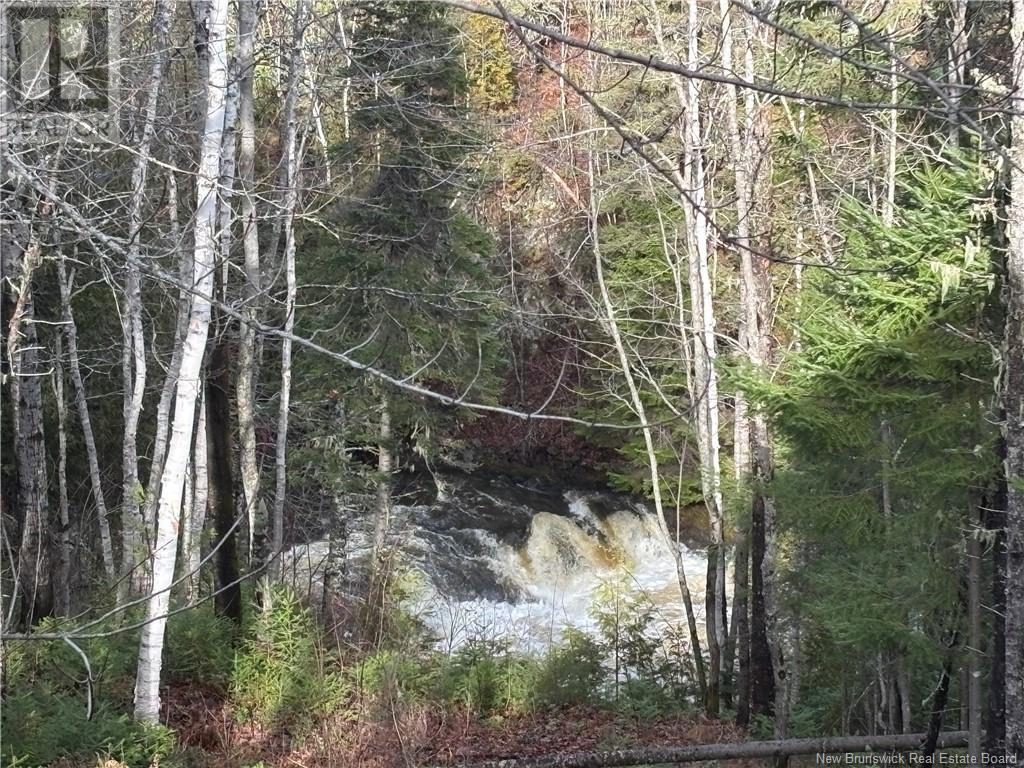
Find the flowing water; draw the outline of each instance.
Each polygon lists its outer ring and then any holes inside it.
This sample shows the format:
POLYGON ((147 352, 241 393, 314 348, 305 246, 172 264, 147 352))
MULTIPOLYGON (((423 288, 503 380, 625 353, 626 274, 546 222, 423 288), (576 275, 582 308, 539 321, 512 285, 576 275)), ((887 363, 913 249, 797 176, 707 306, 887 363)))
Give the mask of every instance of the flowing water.
MULTIPOLYGON (((442 478, 443 495, 429 503, 397 504, 393 511, 392 536, 401 553, 399 560, 421 576, 412 601, 414 609, 439 636, 444 647, 457 647, 472 638, 504 638, 521 648, 541 649, 557 641, 565 627, 595 630, 594 610, 602 584, 615 584, 620 591, 648 598, 655 611, 655 625, 666 622, 686 627, 672 547, 650 507, 640 500, 620 494, 521 484, 505 479, 452 476, 442 478)), ((285 569, 300 587, 316 589, 328 564, 327 552, 334 552, 334 569, 351 574, 364 571, 371 537, 369 519, 354 522, 343 542, 318 541, 294 548, 285 559, 285 569)), ((703 630, 703 595, 706 578, 705 552, 682 545, 682 559, 699 624, 703 630)))

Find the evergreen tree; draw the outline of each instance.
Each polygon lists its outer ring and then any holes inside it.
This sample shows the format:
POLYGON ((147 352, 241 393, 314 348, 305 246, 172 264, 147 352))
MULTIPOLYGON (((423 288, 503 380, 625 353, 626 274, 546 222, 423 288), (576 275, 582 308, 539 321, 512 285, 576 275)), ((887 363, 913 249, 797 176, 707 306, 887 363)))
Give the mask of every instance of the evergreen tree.
MULTIPOLYGON (((331 347, 355 350, 352 355, 377 368, 438 388, 456 397, 471 391, 475 399, 486 398, 492 380, 499 334, 495 333, 496 291, 489 259, 493 246, 484 228, 473 219, 471 205, 475 192, 474 156, 483 146, 466 113, 467 78, 459 51, 458 35, 443 6, 430 3, 381 3, 356 6, 350 68, 345 73, 352 81, 350 137, 333 145, 336 165, 353 170, 355 199, 334 207, 325 218, 330 234, 317 227, 306 228, 301 235, 301 281, 313 285, 304 295, 318 309, 300 314, 301 333, 330 326, 331 347)), ((452 436, 459 426, 442 408, 334 368, 323 369, 323 361, 308 359, 300 388, 308 406, 307 445, 320 446, 332 427, 320 417, 342 409, 347 440, 378 453, 377 474, 361 472, 345 459, 348 491, 371 490, 357 475, 378 485, 378 506, 391 503, 383 494, 397 459, 412 448, 430 469, 445 456, 439 437, 444 423, 452 436)))
POLYGON ((889 227, 863 203, 848 202, 843 217, 846 242, 841 267, 815 271, 810 279, 800 326, 802 350, 786 361, 784 376, 770 383, 739 375, 784 438, 783 460, 774 486, 784 537, 789 615, 803 623, 804 653, 812 657, 804 726, 815 732, 844 721, 844 691, 859 690, 905 665, 928 687, 963 635, 964 534, 973 507, 994 479, 996 431, 988 418, 995 374, 989 313, 994 296, 990 247, 991 203, 981 195, 985 184, 975 169, 923 164, 902 185, 895 226, 889 227), (843 664, 852 653, 860 665, 843 664))

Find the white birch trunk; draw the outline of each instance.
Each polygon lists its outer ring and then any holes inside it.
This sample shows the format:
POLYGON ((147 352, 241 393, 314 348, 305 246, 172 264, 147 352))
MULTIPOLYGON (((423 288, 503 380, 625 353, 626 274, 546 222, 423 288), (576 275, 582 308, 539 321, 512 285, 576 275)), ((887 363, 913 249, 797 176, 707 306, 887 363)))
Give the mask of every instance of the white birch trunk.
POLYGON ((230 254, 233 242, 233 204, 235 181, 238 108, 239 96, 238 67, 236 61, 229 67, 228 86, 225 102, 225 116, 220 165, 220 198, 218 202, 218 229, 221 273, 220 286, 220 297, 223 302, 228 302, 228 288, 230 280, 230 254))
POLYGON ((258 321, 261 289, 258 223, 254 194, 255 134, 253 81, 255 64, 253 51, 258 17, 258 0, 241 0, 239 7, 238 58, 240 79, 238 96, 239 140, 238 172, 241 191, 240 210, 245 281, 243 316, 239 332, 239 366, 236 396, 238 410, 241 478, 249 532, 248 547, 250 563, 255 559, 254 544, 260 477, 256 448, 254 391, 256 336, 254 325, 258 321))
POLYGON ((207 19, 209 66, 206 86, 207 108, 197 180, 197 206, 195 221, 193 283, 195 287, 176 396, 172 431, 161 483, 156 544, 154 551, 152 589, 147 605, 147 622, 142 629, 135 692, 135 716, 137 720, 156 723, 159 719, 160 707, 159 690, 166 619, 174 573, 184 480, 194 433, 196 408, 202 380, 201 370, 210 323, 216 248, 217 185, 224 124, 227 70, 226 32, 228 0, 210 0, 207 19))
MULTIPOLYGON (((160 489, 159 484, 168 445, 168 436, 170 428, 170 413, 180 369, 183 350, 182 341, 187 331, 190 309, 190 294, 182 287, 179 291, 177 318, 172 352, 156 413, 156 429, 147 487, 145 520, 155 521, 160 489)), ((174 171, 169 171, 167 178, 167 207, 169 215, 171 242, 180 247, 180 229, 177 213, 178 199, 176 178, 174 171)), ((183 250, 179 263, 179 278, 183 286, 192 283, 192 256, 183 250)))
MULTIPOLYGON (((704 432, 705 456, 701 468, 702 489, 709 514, 712 540, 716 555, 715 569, 716 581, 712 604, 708 607, 709 645, 714 644, 712 657, 720 656, 726 642, 724 617, 725 611, 725 575, 724 504, 721 486, 718 379, 716 365, 717 349, 712 288, 709 267, 710 259, 709 246, 710 228, 707 216, 704 164, 700 115, 700 95, 697 81, 692 78, 687 81, 686 129, 689 155, 687 162, 691 184, 690 222, 692 278, 690 289, 695 331, 694 361, 701 360, 700 375, 696 377, 698 405, 704 416, 697 422, 704 432)), ((687 65, 696 69, 699 64, 697 2, 689 0, 687 65)), ((710 674, 717 675, 721 671, 713 668, 710 674)))
POLYGON ((144 559, 149 557, 147 542, 152 537, 153 520, 140 513, 144 493, 139 481, 137 442, 138 426, 143 407, 147 375, 145 342, 142 315, 141 278, 138 263, 147 177, 152 141, 156 127, 156 120, 162 77, 169 50, 168 35, 173 4, 170 0, 158 0, 155 5, 152 27, 153 44, 147 96, 142 118, 142 132, 136 147, 136 160, 131 177, 132 195, 128 211, 129 239, 125 298, 123 375, 125 390, 122 460, 122 529, 123 535, 122 566, 123 576, 132 575, 120 583, 142 591, 148 580, 147 568, 141 566, 144 559))
POLYGON ((373 563, 375 583, 381 584, 384 576, 381 572, 390 523, 392 501, 391 494, 391 484, 394 465, 391 447, 392 435, 390 402, 386 392, 380 395, 379 437, 378 442, 378 476, 374 533, 373 563))
MULTIPOLYGON (((683 146, 683 170, 673 169, 674 182, 680 189, 689 190, 689 195, 681 196, 680 203, 685 213, 688 260, 688 275, 693 343, 692 355, 683 355, 683 365, 693 364, 690 399, 696 420, 702 491, 708 511, 715 559, 715 589, 706 610, 707 638, 712 663, 708 681, 716 700, 721 656, 726 643, 725 598, 724 504, 721 487, 718 380, 716 367, 717 347, 715 336, 715 321, 709 265, 710 261, 709 245, 710 225, 707 215, 703 150, 699 109, 700 92, 696 81, 675 76, 673 80, 677 101, 684 116, 680 122, 679 138, 683 146)), ((699 58, 696 2, 688 3, 687 59, 689 67, 696 67, 699 58)), ((669 54, 656 4, 652 9, 655 35, 662 57, 669 54)))
MULTIPOLYGON (((750 300, 752 291, 756 290, 753 274, 750 231, 751 221, 751 165, 748 145, 741 130, 738 113, 738 93, 735 85, 726 84, 726 127, 733 160, 733 166, 736 215, 735 249, 740 260, 740 310, 738 320, 738 345, 745 353, 750 347, 751 334, 758 333, 756 311, 750 300)), ((735 546, 734 590, 732 624, 738 646, 739 666, 734 704, 737 708, 737 720, 745 725, 749 717, 749 609, 747 592, 748 574, 747 530, 741 525, 735 546)), ((734 475, 740 486, 750 481, 752 466, 751 443, 752 430, 749 410, 744 392, 736 391, 734 407, 734 475)), ((731 4, 728 0, 720 0, 722 68, 727 73, 734 73, 734 34, 731 4)), ((731 674, 733 669, 722 669, 724 674, 731 674)), ((731 666, 733 662, 731 657, 725 662, 731 666)))
POLYGON ((294 313, 296 293, 295 246, 293 219, 297 205, 298 129, 297 104, 304 63, 302 48, 302 39, 305 26, 306 0, 299 0, 295 10, 295 27, 283 121, 284 138, 283 145, 283 160, 286 178, 284 202, 281 214, 281 227, 286 241, 283 256, 286 280, 285 319, 281 358, 281 380, 275 462, 276 482, 272 525, 273 533, 270 556, 274 559, 273 575, 279 572, 279 557, 284 545, 284 510, 287 487, 287 442, 292 374, 291 365, 292 342, 289 336, 294 331, 294 313))

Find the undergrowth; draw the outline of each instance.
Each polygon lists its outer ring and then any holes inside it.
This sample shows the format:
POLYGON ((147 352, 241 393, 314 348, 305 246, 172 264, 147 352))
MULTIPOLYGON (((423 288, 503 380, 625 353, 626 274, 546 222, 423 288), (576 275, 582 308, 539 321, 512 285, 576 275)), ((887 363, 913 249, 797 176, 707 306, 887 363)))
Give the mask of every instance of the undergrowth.
MULTIPOLYGON (((639 598, 627 596, 622 584, 610 584, 603 590, 594 612, 596 634, 567 630, 560 641, 544 653, 525 653, 502 641, 477 637, 448 652, 441 652, 422 621, 401 607, 399 599, 389 603, 388 632, 372 646, 344 646, 332 640, 308 604, 287 589, 269 592, 264 611, 253 606, 248 623, 238 632, 207 605, 169 618, 163 667, 165 686, 199 686, 217 693, 234 723, 269 734, 287 734, 288 740, 317 739, 347 720, 397 722, 432 708, 453 709, 480 720, 576 705, 599 707, 640 718, 678 712, 695 698, 686 649, 655 635, 653 608, 639 598)), ((80 643, 92 666, 92 713, 87 719, 87 676, 79 653, 65 643, 44 641, 14 643, 6 648, 2 715, 3 743, 0 759, 4 765, 43 766, 52 764, 92 766, 109 758, 129 767, 191 765, 169 728, 143 726, 130 719, 138 631, 119 631, 80 643)), ((44 621, 36 630, 53 631, 54 625, 44 621)), ((112 624, 92 628, 96 633, 117 628, 112 624)))

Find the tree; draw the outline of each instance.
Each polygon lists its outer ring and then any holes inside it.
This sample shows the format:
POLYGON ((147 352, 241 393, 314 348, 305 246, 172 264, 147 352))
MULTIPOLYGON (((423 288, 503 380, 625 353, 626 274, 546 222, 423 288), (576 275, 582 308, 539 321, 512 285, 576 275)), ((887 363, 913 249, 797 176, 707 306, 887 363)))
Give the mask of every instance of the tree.
POLYGON ((143 628, 140 642, 135 697, 135 718, 147 722, 158 722, 160 710, 159 686, 164 637, 177 551, 182 495, 194 429, 196 409, 202 378, 202 366, 210 323, 217 238, 217 183, 220 176, 221 143, 224 127, 227 84, 227 41, 228 0, 210 0, 204 21, 209 64, 206 85, 206 117, 202 137, 195 218, 191 307, 187 334, 183 340, 182 358, 175 397, 174 420, 161 479, 151 592, 147 602, 147 622, 143 628))
MULTIPOLYGON (((990 482, 995 435, 986 422, 985 376, 965 378, 966 371, 984 372, 991 362, 986 343, 987 308, 992 288, 989 258, 990 209, 974 202, 984 185, 971 167, 955 169, 922 165, 902 184, 892 228, 861 204, 849 203, 844 214, 846 274, 819 273, 810 280, 808 300, 817 310, 803 318, 801 352, 790 355, 785 378, 770 384, 743 379, 784 439, 785 462, 771 488, 779 502, 782 541, 798 534, 802 549, 780 575, 781 594, 799 594, 812 657, 820 659, 855 649, 867 668, 848 667, 843 673, 877 690, 863 726, 898 729, 899 697, 910 687, 896 685, 897 659, 920 681, 951 660, 965 622, 961 584, 967 573, 962 530, 973 516, 972 488, 984 488, 990 482), (879 591, 890 596, 882 605, 873 598, 879 591), (927 557, 911 557, 926 543, 927 557), (919 593, 922 582, 929 585, 927 599, 919 593)), ((824 687, 837 684, 816 678, 811 696, 822 699, 824 687)))
MULTIPOLYGON (((1005 660, 1004 665, 1006 750, 1020 759, 1024 756, 1024 116, 1016 112, 1011 120, 1010 169, 1010 201, 1008 209, 1005 266, 1005 310, 1001 393, 1005 449, 1004 468, 1007 486, 1005 527, 1005 660)), ((1019 89, 1024 81, 1024 3, 1013 3, 1011 34, 1014 53, 1012 75, 1013 86, 1019 89)))
POLYGON ((50 575, 50 549, 47 542, 49 521, 42 391, 43 373, 41 365, 33 286, 43 255, 43 230, 51 203, 41 199, 37 202, 43 214, 43 220, 9 237, 4 244, 6 275, 17 275, 17 282, 10 281, 12 306, 6 336, 6 348, 13 414, 14 451, 17 481, 17 509, 20 532, 12 602, 7 616, 15 616, 20 624, 27 627, 48 614, 53 604, 53 585, 50 575))
MULTIPOLYGON (((345 287, 310 288, 305 299, 323 308, 314 321, 331 325, 335 342, 390 370, 413 371, 449 392, 486 391, 493 363, 494 338, 485 333, 494 301, 486 258, 492 245, 461 199, 473 185, 472 157, 480 142, 465 118, 466 72, 457 56, 456 31, 442 6, 431 3, 383 3, 357 7, 346 76, 349 113, 333 149, 337 164, 358 170, 351 182, 352 203, 332 205, 328 215, 339 238, 324 237, 319 229, 303 229, 300 246, 308 256, 302 273, 319 286, 327 274, 345 287)), ((364 440, 377 459, 372 473, 375 564, 371 593, 385 589, 384 559, 390 522, 392 472, 397 468, 402 444, 415 441, 415 449, 428 468, 442 448, 430 439, 446 416, 414 399, 398 396, 374 383, 331 381, 331 399, 343 400, 346 413, 358 415, 346 421, 347 440, 364 440)), ((319 376, 305 375, 321 393, 319 376)))

